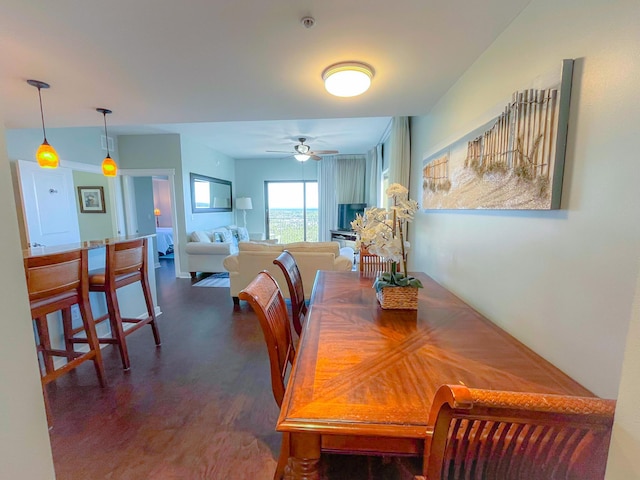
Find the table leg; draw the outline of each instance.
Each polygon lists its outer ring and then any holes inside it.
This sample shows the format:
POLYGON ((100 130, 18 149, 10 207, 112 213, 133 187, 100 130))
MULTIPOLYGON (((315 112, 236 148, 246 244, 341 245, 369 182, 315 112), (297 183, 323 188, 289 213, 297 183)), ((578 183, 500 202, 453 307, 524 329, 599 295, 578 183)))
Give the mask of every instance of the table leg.
POLYGON ((320 435, 312 434, 298 434, 292 433, 290 438, 291 444, 291 456, 285 469, 285 480, 319 480, 319 466, 321 446, 321 440, 320 435))

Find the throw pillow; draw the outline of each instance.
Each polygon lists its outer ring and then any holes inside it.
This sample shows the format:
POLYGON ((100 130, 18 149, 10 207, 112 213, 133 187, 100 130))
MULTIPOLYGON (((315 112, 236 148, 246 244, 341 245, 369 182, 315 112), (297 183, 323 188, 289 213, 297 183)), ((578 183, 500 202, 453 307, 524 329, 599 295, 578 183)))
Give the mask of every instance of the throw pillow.
POLYGON ((249 234, 247 229, 243 227, 239 227, 237 228, 238 240, 241 241, 250 241, 250 239, 249 234))
POLYGON ((210 243, 211 243, 211 240, 207 233, 203 231, 193 231, 191 235, 191 240, 195 242, 210 243))

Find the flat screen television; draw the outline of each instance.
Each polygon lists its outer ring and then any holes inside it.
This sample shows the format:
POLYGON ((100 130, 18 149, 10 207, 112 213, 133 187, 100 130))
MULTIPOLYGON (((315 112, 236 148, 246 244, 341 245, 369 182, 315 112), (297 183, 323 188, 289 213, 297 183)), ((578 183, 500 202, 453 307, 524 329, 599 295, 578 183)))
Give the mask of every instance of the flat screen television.
POLYGON ((352 203, 348 204, 338 204, 338 230, 345 231, 352 231, 351 222, 356 219, 356 214, 363 215, 364 211, 367 206, 367 203, 352 203))

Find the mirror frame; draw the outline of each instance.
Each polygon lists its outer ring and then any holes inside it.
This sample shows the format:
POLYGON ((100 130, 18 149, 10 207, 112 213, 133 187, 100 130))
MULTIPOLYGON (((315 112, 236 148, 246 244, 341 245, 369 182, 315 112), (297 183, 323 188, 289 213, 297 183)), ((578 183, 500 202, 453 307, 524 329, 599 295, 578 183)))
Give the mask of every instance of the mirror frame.
POLYGON ((190 175, 191 199, 192 213, 224 212, 231 212, 233 204, 232 185, 231 181, 210 177, 191 172, 190 175), (196 180, 208 182, 211 184, 227 185, 229 189, 229 207, 196 208, 195 195, 195 190, 194 185, 196 180))

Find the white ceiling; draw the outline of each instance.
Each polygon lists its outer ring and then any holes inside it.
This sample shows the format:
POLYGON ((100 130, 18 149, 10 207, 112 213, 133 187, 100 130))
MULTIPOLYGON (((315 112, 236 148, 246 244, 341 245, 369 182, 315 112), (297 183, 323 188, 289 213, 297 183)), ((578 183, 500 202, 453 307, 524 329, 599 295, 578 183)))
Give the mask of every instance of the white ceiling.
POLYGON ((299 136, 306 136, 313 149, 338 149, 342 153, 363 153, 378 142, 393 115, 424 115, 531 0, 320 0, 191 0, 187 2, 152 0, 28 0, 2 0, 0 7, 0 96, 6 128, 38 128, 40 121, 36 90, 25 83, 29 77, 51 83, 51 89, 42 91, 47 127, 102 126, 102 117, 94 109, 103 106, 115 112, 107 118, 111 134, 176 132, 195 136, 225 154, 237 158, 265 156, 264 150, 290 150, 299 136), (371 89, 365 95, 347 99, 330 96, 323 88, 321 73, 329 64, 351 60, 364 61, 376 70, 371 89), (308 30, 299 21, 306 15, 314 16, 317 25, 308 30))

